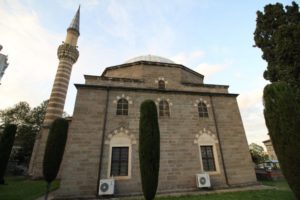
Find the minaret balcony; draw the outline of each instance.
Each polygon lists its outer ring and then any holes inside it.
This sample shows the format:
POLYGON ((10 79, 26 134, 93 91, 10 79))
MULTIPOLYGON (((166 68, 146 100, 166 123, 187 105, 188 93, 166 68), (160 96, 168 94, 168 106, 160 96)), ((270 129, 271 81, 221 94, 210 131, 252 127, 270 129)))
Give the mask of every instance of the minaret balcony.
POLYGON ((79 52, 76 47, 73 46, 69 44, 65 43, 64 43, 60 45, 57 52, 57 57, 58 55, 59 60, 62 59, 69 59, 74 63, 76 62, 79 56, 79 52))

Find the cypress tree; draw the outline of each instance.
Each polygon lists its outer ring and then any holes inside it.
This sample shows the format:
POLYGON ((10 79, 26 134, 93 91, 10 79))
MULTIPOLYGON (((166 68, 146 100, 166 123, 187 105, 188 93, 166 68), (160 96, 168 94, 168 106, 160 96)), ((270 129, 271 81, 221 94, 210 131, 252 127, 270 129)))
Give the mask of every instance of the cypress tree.
POLYGON ((7 124, 4 129, 3 134, 0 141, 0 184, 4 184, 5 183, 4 178, 4 176, 7 166, 10 155, 13 145, 17 128, 17 126, 13 124, 7 124))
POLYGON ((273 83, 265 87, 264 92, 264 107, 265 105, 264 113, 266 124, 268 128, 271 139, 281 167, 283 173, 290 187, 298 199, 300 199, 300 172, 299 168, 300 164, 300 156, 299 152, 300 142, 300 106, 295 93, 293 89, 286 83, 280 82, 282 83, 273 83))
POLYGON ((160 134, 158 122, 157 111, 156 106, 154 102, 150 100, 145 100, 141 105, 140 109, 139 140, 139 153, 140 167, 142 187, 143 193, 146 200, 153 200, 155 196, 158 184, 159 169, 160 155, 160 134))
POLYGON ((47 141, 46 146, 43 163, 43 173, 44 177, 48 184, 47 183, 47 188, 45 200, 47 198, 51 182, 55 179, 58 173, 63 156, 64 151, 67 138, 68 128, 68 121, 62 118, 57 118, 51 125, 47 141))
POLYGON ((255 45, 262 50, 262 57, 267 63, 267 68, 264 73, 264 78, 272 82, 282 81, 287 83, 296 90, 298 100, 300 100, 300 44, 300 17, 299 6, 296 2, 292 2, 291 5, 284 6, 283 4, 279 3, 273 4, 269 4, 264 7, 264 11, 257 11, 256 28, 254 34, 255 45))

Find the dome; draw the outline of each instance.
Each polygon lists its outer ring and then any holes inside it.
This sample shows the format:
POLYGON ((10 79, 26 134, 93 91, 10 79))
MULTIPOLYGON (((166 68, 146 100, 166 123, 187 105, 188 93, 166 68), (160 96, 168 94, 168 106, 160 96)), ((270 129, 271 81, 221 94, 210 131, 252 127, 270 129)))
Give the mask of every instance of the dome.
POLYGON ((144 56, 139 56, 128 60, 124 63, 130 63, 140 61, 145 61, 156 62, 165 63, 176 64, 171 60, 163 57, 152 55, 142 55, 144 56))

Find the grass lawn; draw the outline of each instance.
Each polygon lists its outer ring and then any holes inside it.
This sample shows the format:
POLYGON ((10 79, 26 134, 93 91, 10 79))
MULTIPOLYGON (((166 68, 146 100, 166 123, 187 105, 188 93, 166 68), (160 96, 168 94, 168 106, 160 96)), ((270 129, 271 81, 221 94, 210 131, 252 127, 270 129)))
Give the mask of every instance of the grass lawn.
POLYGON ((290 191, 274 190, 263 190, 261 191, 250 191, 238 192, 228 193, 212 194, 208 194, 193 196, 169 197, 162 197, 157 199, 164 200, 296 200, 290 191))
POLYGON ((286 181, 263 181, 262 184, 275 187, 275 189, 258 190, 254 191, 249 191, 233 192, 214 194, 192 195, 187 196, 171 197, 161 197, 156 199, 165 200, 296 200, 293 195, 286 181))
MULTIPOLYGON (((274 189, 259 190, 253 191, 230 192, 226 193, 193 195, 183 196, 159 197, 155 199, 162 200, 296 200, 293 195, 289 187, 285 181, 263 181, 262 184, 275 187, 274 189)), ((45 191, 46 185, 45 181, 39 180, 37 181, 29 180, 24 177, 19 177, 11 176, 5 178, 7 185, 0 185, 0 200, 33 200, 43 195, 45 191)), ((55 181, 52 185, 52 190, 56 190, 59 186, 59 182, 55 181)))
MULTIPOLYGON (((6 185, 0 185, 0 200, 34 200, 44 194, 46 189, 46 182, 42 180, 31 180, 24 178, 26 177, 18 176, 7 176, 9 177, 5 177, 5 179, 6 185)), ((59 186, 59 182, 55 180, 52 184, 51 190, 56 190, 59 186)))

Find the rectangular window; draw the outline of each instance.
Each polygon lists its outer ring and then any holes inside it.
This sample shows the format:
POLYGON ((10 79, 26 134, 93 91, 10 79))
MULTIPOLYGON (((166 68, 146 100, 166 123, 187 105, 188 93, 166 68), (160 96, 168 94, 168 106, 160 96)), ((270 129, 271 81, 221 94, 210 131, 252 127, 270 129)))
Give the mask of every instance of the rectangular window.
POLYGON ((201 150, 201 154, 202 160, 203 170, 206 171, 216 171, 215 163, 214 158, 213 150, 213 146, 200 146, 201 150))
POLYGON ((127 147, 112 147, 111 166, 111 176, 128 176, 128 154, 129 148, 127 147))

